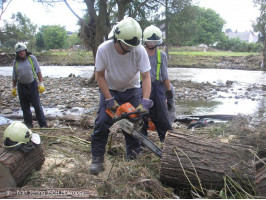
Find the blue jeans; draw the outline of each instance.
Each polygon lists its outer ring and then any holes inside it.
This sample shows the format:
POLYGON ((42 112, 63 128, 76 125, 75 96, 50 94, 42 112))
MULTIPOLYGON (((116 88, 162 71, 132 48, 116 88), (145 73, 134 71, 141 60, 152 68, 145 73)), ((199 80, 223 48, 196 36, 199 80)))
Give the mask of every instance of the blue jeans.
MULTIPOLYGON (((99 108, 95 122, 94 132, 93 133, 91 137, 91 149, 92 155, 93 157, 98 156, 103 156, 105 152, 105 147, 107 143, 108 137, 108 136, 110 132, 109 128, 113 125, 112 119, 106 112, 106 108, 105 99, 104 95, 100 92, 100 99, 99 108)), ((142 96, 142 92, 141 88, 133 88, 127 90, 123 92, 116 91, 114 90, 110 90, 111 94, 118 103, 120 105, 121 105, 128 102, 132 104, 135 108, 140 104, 142 96)), ((130 135, 123 131, 124 137, 125 135, 126 147, 127 157, 128 159, 132 159, 136 157, 136 154, 138 154, 140 150, 140 142, 130 135)))
POLYGON ((29 84, 24 84, 18 83, 17 88, 18 86, 18 93, 21 107, 23 114, 24 121, 27 126, 32 126, 32 113, 30 109, 30 105, 32 105, 34 107, 36 115, 36 118, 40 127, 46 127, 47 125, 46 121, 40 100, 38 89, 38 85, 36 80, 35 80, 29 84))

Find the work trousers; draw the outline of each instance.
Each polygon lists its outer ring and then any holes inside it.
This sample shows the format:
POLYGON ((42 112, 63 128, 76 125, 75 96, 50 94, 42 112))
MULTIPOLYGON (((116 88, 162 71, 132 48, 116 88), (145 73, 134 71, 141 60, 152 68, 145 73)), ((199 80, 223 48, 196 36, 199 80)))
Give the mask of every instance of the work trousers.
MULTIPOLYGON (((172 130, 172 129, 169 118, 167 104, 165 94, 165 87, 162 82, 154 81, 156 82, 152 82, 152 89, 150 97, 154 104, 149 110, 150 116, 156 128, 160 141, 163 142, 165 138, 166 131, 168 130, 172 130)), ((147 135, 148 122, 146 121, 144 125, 141 130, 142 134, 147 135)))
MULTIPOLYGON (((94 132, 93 133, 91 137, 91 148, 92 156, 94 157, 99 156, 103 156, 105 152, 105 147, 107 143, 110 131, 109 129, 113 124, 112 118, 106 113, 106 108, 105 99, 104 95, 100 92, 100 99, 99 108, 95 122, 94 132)), ((112 95, 119 105, 121 105, 128 102, 132 104, 135 108, 141 103, 142 93, 142 92, 141 88, 134 88, 130 89, 125 90, 127 91, 121 92, 113 90, 110 90, 111 95, 112 95)), ((123 131, 126 143, 126 147, 127 159, 134 159, 136 156, 140 151, 140 142, 130 135, 123 131)))
POLYGON ((38 89, 38 85, 36 80, 35 80, 29 84, 24 84, 18 83, 18 93, 21 107, 23 114, 24 121, 27 126, 32 127, 32 113, 30 109, 30 105, 32 105, 35 111, 36 117, 37 120, 40 127, 46 127, 47 125, 46 121, 40 100, 38 89))

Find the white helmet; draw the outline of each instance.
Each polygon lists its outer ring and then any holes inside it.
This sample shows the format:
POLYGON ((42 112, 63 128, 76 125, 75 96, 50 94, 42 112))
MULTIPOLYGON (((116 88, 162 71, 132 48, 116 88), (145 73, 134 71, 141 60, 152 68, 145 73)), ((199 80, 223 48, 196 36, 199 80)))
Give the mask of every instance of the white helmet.
POLYGON ((5 129, 3 137, 4 142, 3 146, 6 148, 9 148, 18 147, 22 144, 26 144, 31 141, 35 143, 36 144, 40 144, 40 138, 38 134, 32 133, 30 129, 24 124, 21 122, 17 121, 12 123, 5 129))
POLYGON ((146 42, 153 42, 157 45, 163 44, 162 43, 162 34, 161 30, 157 27, 153 25, 148 26, 144 31, 143 34, 143 40, 144 44, 146 42))
POLYGON ((22 51, 23 50, 27 50, 27 46, 23 43, 22 42, 18 42, 15 46, 14 48, 16 53, 22 51))
POLYGON ((119 22, 116 26, 115 25, 110 33, 109 32, 108 38, 110 38, 114 36, 119 42, 119 40, 121 41, 127 45, 133 47, 135 47, 139 45, 140 43, 142 32, 142 30, 138 22, 132 18, 131 17, 127 17, 119 22))

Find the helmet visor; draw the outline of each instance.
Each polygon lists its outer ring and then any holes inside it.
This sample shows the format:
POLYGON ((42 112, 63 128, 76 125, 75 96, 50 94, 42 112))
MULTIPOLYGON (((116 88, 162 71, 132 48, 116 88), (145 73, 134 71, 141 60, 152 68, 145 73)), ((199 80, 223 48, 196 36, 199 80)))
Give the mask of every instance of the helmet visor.
POLYGON ((151 40, 149 41, 150 40, 146 41, 146 44, 150 46, 157 46, 162 44, 162 43, 161 39, 160 41, 155 41, 151 40))
POLYGON ((124 43, 125 43, 130 46, 134 46, 134 47, 139 45, 140 44, 140 40, 136 37, 133 38, 129 40, 124 39, 124 43))

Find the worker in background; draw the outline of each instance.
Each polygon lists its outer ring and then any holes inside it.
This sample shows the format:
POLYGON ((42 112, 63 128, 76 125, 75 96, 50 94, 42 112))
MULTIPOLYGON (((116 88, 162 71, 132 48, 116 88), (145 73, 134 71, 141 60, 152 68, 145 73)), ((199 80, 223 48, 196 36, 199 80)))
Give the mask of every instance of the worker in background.
MULTIPOLYGON (((149 98, 151 90, 150 65, 147 53, 145 49, 142 45, 139 45, 142 35, 142 30, 137 21, 130 17, 128 17, 119 22, 110 33, 108 37, 114 39, 103 42, 99 47, 97 51, 95 63, 96 71, 96 80, 99 86, 100 92, 100 97, 99 108, 95 122, 94 131, 91 137, 91 144, 92 162, 90 168, 90 173, 96 175, 103 170, 103 166, 105 149, 110 131, 109 129, 113 124, 112 119, 106 112, 106 108, 114 112, 115 112, 118 106, 127 102, 131 103, 136 108, 143 112, 148 112, 153 103, 149 98), (140 73, 142 77, 142 90, 140 86, 140 73)), ((124 137, 125 135, 127 160, 135 159, 137 154, 140 152, 140 142, 127 133, 123 131, 124 137)))
MULTIPOLYGON (((143 33, 143 42, 146 50, 148 54, 151 67, 151 72, 150 70, 152 84, 151 97, 150 97, 154 104, 150 111, 151 119, 155 126, 158 133, 159 138, 161 142, 164 142, 165 136, 167 130, 172 130, 171 123, 172 125, 170 118, 168 113, 170 110, 175 112, 174 104, 173 91, 171 90, 171 86, 170 81, 168 77, 167 66, 167 57, 165 53, 159 50, 158 46, 162 44, 162 34, 161 30, 157 27, 153 25, 146 27, 143 33)), ((143 135, 147 135, 147 123, 145 123, 141 131, 143 135)))
POLYGON ((33 127, 32 113, 30 109, 31 104, 34 107, 36 116, 38 123, 41 128, 46 128, 47 126, 46 120, 40 100, 39 93, 43 93, 45 91, 45 87, 44 87, 42 75, 40 67, 36 57, 27 51, 27 47, 24 43, 18 42, 15 46, 16 57, 13 63, 13 70, 12 79, 13 85, 12 94, 15 98, 18 92, 21 107, 23 114, 24 121, 25 125, 29 128, 33 127), (39 82, 40 83, 36 82, 38 77, 39 82))

